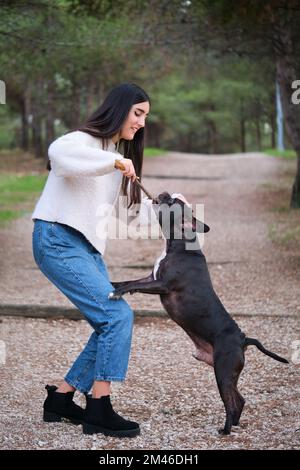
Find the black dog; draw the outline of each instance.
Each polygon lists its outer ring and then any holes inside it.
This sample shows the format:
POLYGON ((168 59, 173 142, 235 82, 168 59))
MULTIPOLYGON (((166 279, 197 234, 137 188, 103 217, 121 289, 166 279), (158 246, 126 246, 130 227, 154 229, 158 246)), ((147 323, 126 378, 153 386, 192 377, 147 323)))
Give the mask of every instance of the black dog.
POLYGON ((159 294, 162 304, 171 318, 185 330, 196 346, 195 358, 214 367, 218 388, 226 410, 226 420, 224 428, 218 431, 223 434, 230 434, 232 425, 238 425, 245 401, 237 388, 238 378, 244 366, 244 352, 248 345, 254 345, 265 354, 280 362, 288 363, 287 360, 264 348, 258 340, 246 337, 228 313, 213 289, 205 257, 201 250, 196 232, 209 232, 209 227, 195 218, 191 210, 183 200, 171 197, 169 193, 163 192, 153 203, 153 208, 158 218, 166 243, 165 256, 158 259, 159 264, 155 266, 150 276, 137 280, 113 283, 115 290, 108 298, 116 299, 128 292, 132 293, 137 292, 153 294, 159 294), (181 210, 176 212, 172 210, 175 206, 181 210))

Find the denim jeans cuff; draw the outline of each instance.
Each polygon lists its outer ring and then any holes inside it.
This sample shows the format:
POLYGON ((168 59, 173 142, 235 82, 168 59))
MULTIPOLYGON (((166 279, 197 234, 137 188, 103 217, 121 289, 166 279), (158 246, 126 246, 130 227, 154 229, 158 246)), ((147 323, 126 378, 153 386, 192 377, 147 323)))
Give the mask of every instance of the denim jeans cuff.
POLYGON ((125 377, 106 376, 98 376, 94 378, 94 380, 99 381, 118 381, 122 382, 125 381, 125 377))
POLYGON ((89 391, 90 390, 84 389, 75 381, 69 380, 69 379, 65 377, 64 379, 69 385, 73 387, 77 390, 82 393, 88 393, 89 391))

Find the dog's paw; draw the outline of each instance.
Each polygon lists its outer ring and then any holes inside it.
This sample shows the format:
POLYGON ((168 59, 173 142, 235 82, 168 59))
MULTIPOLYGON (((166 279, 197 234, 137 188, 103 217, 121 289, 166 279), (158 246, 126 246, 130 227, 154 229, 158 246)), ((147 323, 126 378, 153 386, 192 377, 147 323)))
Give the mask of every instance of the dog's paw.
POLYGON ((218 431, 219 435, 226 436, 226 435, 230 435, 230 431, 225 429, 226 428, 220 428, 222 429, 218 429, 218 431))
POLYGON ((108 298, 110 300, 117 300, 121 298, 122 297, 121 295, 114 292, 110 292, 112 293, 109 293, 108 298))

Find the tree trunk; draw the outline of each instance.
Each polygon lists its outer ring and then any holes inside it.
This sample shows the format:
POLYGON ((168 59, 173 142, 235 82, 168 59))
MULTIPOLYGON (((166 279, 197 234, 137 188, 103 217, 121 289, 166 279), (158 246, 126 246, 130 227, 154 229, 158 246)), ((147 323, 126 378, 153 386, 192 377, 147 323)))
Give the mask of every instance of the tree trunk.
POLYGON ((70 126, 72 130, 73 129, 77 128, 81 124, 80 101, 81 92, 79 84, 75 83, 74 81, 72 88, 71 110, 70 126))
POLYGON ((149 122, 146 127, 145 132, 145 144, 148 146, 153 147, 160 148, 161 144, 161 136, 163 124, 161 123, 149 122))
POLYGON ((94 101, 96 95, 97 85, 95 77, 93 77, 88 81, 87 98, 86 100, 87 106, 85 114, 85 118, 87 118, 92 115, 92 114, 96 109, 99 106, 95 106, 94 101))
POLYGON ((29 148, 29 121, 30 103, 30 99, 29 92, 26 88, 25 90, 22 98, 21 107, 21 148, 26 152, 29 148))
POLYGON ((240 110, 240 140, 241 152, 246 152, 246 132, 244 114, 243 102, 241 99, 240 110))
POLYGON ((43 141, 42 133, 43 115, 42 108, 43 104, 42 99, 42 81, 37 81, 35 88, 35 92, 32 98, 32 120, 31 124, 32 134, 32 141, 34 152, 36 158, 43 158, 44 154, 43 141))
POLYGON ((99 105, 103 102, 105 95, 105 88, 102 82, 102 80, 97 87, 96 91, 96 95, 98 100, 99 105))
POLYGON ((300 106, 292 103, 291 98, 292 90, 291 86, 293 81, 297 80, 296 67, 296 54, 292 40, 291 32, 289 28, 289 22, 286 14, 285 18, 272 16, 273 26, 274 26, 273 45, 276 57, 276 68, 277 78, 280 88, 283 111, 286 130, 293 147, 296 151, 298 160, 297 165, 297 169, 291 195, 291 207, 296 208, 300 208, 300 106))
POLYGON ((271 112, 270 117, 271 135, 271 147, 272 149, 276 148, 276 124, 275 122, 276 118, 273 112, 271 112))
POLYGON ((215 123, 211 120, 210 119, 207 123, 208 127, 209 143, 209 153, 212 154, 217 154, 218 152, 218 138, 217 129, 215 123))
POLYGON ((47 150, 50 144, 55 138, 54 120, 55 118, 55 102, 54 85, 54 81, 50 78, 47 83, 47 104, 45 124, 46 124, 46 146, 47 150))
POLYGON ((261 136, 260 121, 258 116, 255 120, 256 135, 257 145, 259 152, 261 149, 261 136))

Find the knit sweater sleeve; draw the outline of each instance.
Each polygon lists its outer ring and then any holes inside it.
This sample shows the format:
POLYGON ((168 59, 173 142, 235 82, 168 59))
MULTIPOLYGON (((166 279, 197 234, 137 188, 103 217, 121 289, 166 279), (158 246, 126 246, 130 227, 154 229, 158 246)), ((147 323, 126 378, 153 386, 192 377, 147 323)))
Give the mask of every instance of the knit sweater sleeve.
POLYGON ((51 168, 56 176, 66 177, 95 176, 99 176, 114 171, 115 160, 124 158, 120 153, 103 150, 92 145, 91 142, 94 138, 83 132, 75 131, 60 137, 50 144, 48 151, 48 155, 51 162, 51 168))

